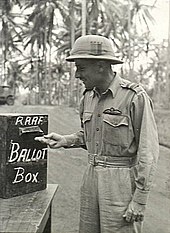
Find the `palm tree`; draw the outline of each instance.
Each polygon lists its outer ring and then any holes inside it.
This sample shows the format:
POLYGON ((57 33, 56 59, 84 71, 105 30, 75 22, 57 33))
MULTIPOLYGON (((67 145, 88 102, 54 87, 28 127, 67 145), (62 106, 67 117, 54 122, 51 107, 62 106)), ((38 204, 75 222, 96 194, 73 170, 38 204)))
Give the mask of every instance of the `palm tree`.
MULTIPOLYGON (((87 3, 87 24, 86 22, 87 28, 87 34, 100 34, 112 38, 115 45, 117 49, 121 51, 123 58, 128 58, 128 54, 129 40, 130 40, 140 31, 136 27, 137 20, 140 24, 142 29, 145 25, 145 28, 149 29, 149 22, 153 22, 153 18, 150 13, 150 11, 155 5, 151 6, 141 3, 141 0, 136 0, 130 1, 131 6, 130 9, 130 14, 128 14, 129 8, 128 0, 123 1, 113 0, 88 0, 87 3), (130 25, 128 24, 130 20, 130 25)), ((61 43, 61 48, 58 43, 57 46, 61 52, 65 51, 70 49, 70 45, 69 40, 70 40, 69 33, 69 29, 71 24, 70 19, 64 22, 66 29, 66 33, 62 34, 62 38, 64 35, 64 43, 61 43)), ((75 34, 75 38, 81 35, 81 5, 79 0, 75 5, 76 14, 75 27, 76 29, 75 34)))
POLYGON ((2 75, 3 73, 1 82, 5 82, 8 83, 8 79, 10 71, 10 63, 12 58, 13 58, 16 53, 22 54, 21 50, 18 48, 17 43, 21 41, 22 40, 21 35, 22 28, 21 27, 15 20, 16 15, 12 13, 13 6, 17 4, 20 8, 21 7, 20 2, 19 0, 15 0, 9 1, 11 0, 7 0, 5 1, 1 1, 0 4, 0 11, 1 9, 0 19, 2 23, 1 36, 2 57, 2 71, 3 69, 2 75))
MULTIPOLYGON (((25 0, 25 5, 22 9, 24 13, 23 14, 26 20, 19 32, 16 36, 17 40, 23 40, 25 50, 30 53, 28 59, 31 63, 30 65, 32 74, 35 76, 31 78, 30 87, 31 90, 33 86, 37 86, 40 90, 48 90, 49 95, 44 97, 50 104, 51 89, 50 85, 52 80, 51 68, 53 61, 51 60, 52 48, 56 47, 56 56, 66 56, 71 47, 71 27, 73 33, 73 27, 69 26, 74 22, 75 34, 75 39, 80 36, 82 31, 81 16, 81 0, 74 0, 74 5, 72 0, 67 1, 63 0, 58 1, 54 0, 25 0), (59 17, 63 23, 57 21, 59 17), (74 8, 74 20, 72 14, 74 8)), ((134 60, 135 56, 142 52, 142 48, 141 43, 144 43, 144 40, 138 40, 139 31, 136 25, 137 21, 141 22, 142 26, 145 24, 146 28, 149 27, 148 21, 153 21, 147 6, 142 4, 140 0, 127 0, 123 1, 113 0, 89 0, 87 3, 87 34, 99 34, 110 37, 115 45, 116 49, 116 54, 122 55, 122 59, 129 61, 129 65, 133 70, 134 60), (135 53, 129 52, 129 45, 135 48, 135 53), (132 36, 135 40, 131 40, 132 36), (129 1, 131 7, 129 8, 129 1)), ((4 58, 9 57, 10 51, 8 44, 10 39, 8 39, 3 41, 4 45, 4 58)), ((1 4, 3 7, 3 16, 10 13, 10 6, 1 4)), ((9 28, 9 24, 7 24, 8 28, 4 26, 3 33, 5 38, 11 38, 7 33, 12 27, 9 28)), ((146 45, 148 45, 148 37, 145 35, 146 45)), ((13 25, 13 30, 17 28, 17 25, 13 25)), ((6 17, 2 17, 5 23, 6 17)), ((12 1, 8 0, 5 2, 9 3, 12 1)), ((16 5, 17 0, 13 1, 16 5)), ((15 48, 18 48, 15 43, 15 48)), ((15 35, 13 31, 12 36, 15 35)))
POLYGON ((42 90, 48 90, 48 97, 46 99, 47 91, 45 91, 45 99, 50 105, 51 101, 51 49, 53 42, 53 32, 55 24, 54 25, 55 15, 55 10, 58 9, 63 13, 65 7, 61 1, 49 0, 39 1, 29 0, 25 6, 25 10, 33 6, 32 14, 28 15, 27 22, 30 26, 24 36, 27 39, 25 44, 25 48, 31 45, 31 57, 36 57, 37 63, 36 61, 37 73, 37 83, 38 87, 44 89, 42 90), (44 72, 41 68, 42 72, 40 77, 39 68, 43 63, 44 67, 44 72), (47 59, 48 56, 48 61, 47 59))
MULTIPOLYGON (((155 6, 150 6, 142 4, 142 2, 138 0, 127 0, 123 1, 113 0, 88 0, 87 3, 87 16, 86 28, 87 34, 98 34, 106 36, 112 39, 116 49, 115 53, 129 64, 128 70, 130 70, 133 76, 134 64, 135 58, 143 52, 143 47, 148 47, 150 42, 149 34, 145 33, 144 32, 140 34, 136 27, 137 21, 141 24, 141 28, 145 27, 148 31, 149 26, 149 22, 152 22, 153 20, 149 10, 155 6), (129 9, 129 1, 131 6, 129 9), (140 37, 138 40, 138 36, 140 37)), ((62 29, 58 36, 57 34, 57 39, 55 43, 54 43, 57 49, 57 53, 60 57, 61 54, 66 55, 71 48, 71 35, 70 26, 73 21, 71 15, 64 17, 63 31, 62 29)), ((74 4, 75 18, 74 17, 75 31, 75 39, 80 36, 82 31, 81 16, 81 2, 77 0, 74 4)), ((67 7, 70 7, 69 3, 67 7)), ((71 1, 67 2, 70 3, 71 1)))
MULTIPOLYGON (((146 31, 149 32, 149 24, 154 22, 154 19, 150 13, 150 9, 151 11, 153 9, 156 2, 153 5, 143 4, 141 0, 135 0, 133 1, 128 1, 128 20, 126 24, 128 24, 124 27, 127 28, 128 34, 129 45, 127 58, 129 63, 129 78, 134 79, 133 75, 134 67, 135 56, 135 52, 139 50, 141 48, 138 48, 138 43, 140 46, 140 36, 144 37, 147 41, 146 42, 146 46, 149 46, 150 41, 149 37, 149 33, 146 33, 146 31)), ((123 10, 127 10, 126 8, 123 10)))
POLYGON ((154 54, 153 58, 152 56, 148 63, 148 67, 144 70, 143 76, 142 78, 146 77, 150 78, 148 77, 154 78, 154 82, 155 82, 154 88, 152 92, 152 98, 158 107, 162 106, 167 107, 169 103, 167 101, 166 91, 166 87, 167 83, 166 84, 166 79, 167 65, 166 67, 167 58, 166 49, 167 49, 164 43, 164 42, 161 44, 152 45, 152 51, 154 54))

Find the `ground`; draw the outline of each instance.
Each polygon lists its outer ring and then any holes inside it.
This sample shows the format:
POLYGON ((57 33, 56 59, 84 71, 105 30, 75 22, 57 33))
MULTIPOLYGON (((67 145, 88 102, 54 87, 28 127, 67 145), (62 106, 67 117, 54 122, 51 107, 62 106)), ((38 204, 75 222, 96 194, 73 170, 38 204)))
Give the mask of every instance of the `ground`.
MULTIPOLYGON (((55 183, 59 184, 59 188, 54 199, 52 219, 52 233, 78 233, 79 211, 79 190, 82 178, 87 162, 87 155, 85 150, 81 149, 61 149, 57 150, 49 150, 48 165, 48 183, 55 183)), ((156 176, 154 181, 147 208, 144 226, 144 233, 170 233, 170 149, 160 146, 160 154, 156 176)), ((67 134, 79 129, 79 118, 76 110, 63 106, 58 107, 52 106, 53 107, 37 106, 25 106, 21 105, 9 106, 0 106, 1 114, 14 112, 17 113, 41 113, 49 115, 49 132, 54 131, 63 134, 67 134)))

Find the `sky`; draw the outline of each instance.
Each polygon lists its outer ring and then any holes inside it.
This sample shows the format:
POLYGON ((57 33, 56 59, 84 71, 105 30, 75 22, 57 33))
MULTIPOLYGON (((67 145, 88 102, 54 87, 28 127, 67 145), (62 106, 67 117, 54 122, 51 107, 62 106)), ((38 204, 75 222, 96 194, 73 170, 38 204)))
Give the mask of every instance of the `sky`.
POLYGON ((169 2, 170 0, 146 0, 141 1, 145 4, 151 5, 156 1, 156 7, 155 9, 151 11, 151 13, 155 19, 155 23, 153 26, 151 23, 150 27, 151 33, 156 42, 162 42, 163 39, 167 39, 168 37, 169 18, 169 2))
MULTIPOLYGON (((156 7, 157 8, 152 11, 152 14, 155 19, 155 24, 150 27, 151 32, 154 38, 157 42, 161 42, 164 39, 168 39, 169 17, 169 2, 170 0, 157 0, 156 7)), ((154 0, 148 0, 144 2, 150 3, 154 2, 154 0)))

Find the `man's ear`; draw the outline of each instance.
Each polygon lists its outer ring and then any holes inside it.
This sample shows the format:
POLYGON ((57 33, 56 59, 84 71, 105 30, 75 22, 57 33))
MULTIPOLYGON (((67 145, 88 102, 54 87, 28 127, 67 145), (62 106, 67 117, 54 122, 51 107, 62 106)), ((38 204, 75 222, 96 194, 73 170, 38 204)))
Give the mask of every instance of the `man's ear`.
POLYGON ((105 65, 104 61, 98 61, 98 69, 101 74, 104 70, 105 65))

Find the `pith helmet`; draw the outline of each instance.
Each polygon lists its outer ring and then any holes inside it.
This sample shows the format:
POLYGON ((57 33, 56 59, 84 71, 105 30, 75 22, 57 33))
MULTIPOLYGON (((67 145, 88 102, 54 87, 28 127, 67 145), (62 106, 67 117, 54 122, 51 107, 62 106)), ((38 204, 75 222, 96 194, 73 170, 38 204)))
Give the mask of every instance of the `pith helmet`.
POLYGON ((69 56, 65 59, 70 62, 74 62, 75 59, 92 59, 103 60, 107 60, 111 62, 111 64, 122 64, 123 62, 115 57, 114 55, 114 51, 111 43, 110 40, 105 37, 97 35, 85 35, 87 36, 82 36, 80 37, 76 40, 70 53, 70 56, 69 56))

